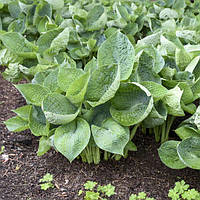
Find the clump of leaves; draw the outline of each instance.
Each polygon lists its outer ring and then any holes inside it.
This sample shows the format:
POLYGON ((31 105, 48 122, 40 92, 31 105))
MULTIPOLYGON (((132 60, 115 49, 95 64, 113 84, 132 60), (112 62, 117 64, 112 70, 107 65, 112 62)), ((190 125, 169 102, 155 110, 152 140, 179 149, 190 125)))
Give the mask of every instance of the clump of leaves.
POLYGON ((53 175, 52 175, 49 173, 48 173, 43 176, 44 177, 39 180, 40 184, 41 182, 40 186, 42 190, 46 190, 50 188, 54 188, 54 186, 52 182, 53 180, 53 175))
POLYGON ((96 182, 91 181, 87 181, 84 185, 84 190, 80 190, 78 196, 82 196, 85 200, 107 200, 107 198, 113 196, 115 193, 115 188, 114 186, 110 184, 106 185, 100 185, 96 182))
POLYGON ((188 184, 187 185, 183 179, 182 181, 178 182, 175 183, 175 187, 174 188, 169 190, 168 197, 172 199, 173 200, 200 200, 200 194, 197 190, 193 189, 189 189, 190 186, 188 184))
POLYGON ((130 200, 156 200, 154 198, 148 197, 147 198, 147 194, 144 192, 140 192, 137 194, 132 194, 129 199, 130 200))

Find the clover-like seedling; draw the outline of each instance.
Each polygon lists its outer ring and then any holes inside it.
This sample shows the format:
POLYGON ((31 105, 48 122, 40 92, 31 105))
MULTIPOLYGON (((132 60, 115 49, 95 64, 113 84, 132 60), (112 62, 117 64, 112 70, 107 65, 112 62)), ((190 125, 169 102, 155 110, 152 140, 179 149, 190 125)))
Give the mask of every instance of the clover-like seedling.
POLYGON ((52 182, 53 180, 53 175, 52 175, 49 173, 47 173, 47 174, 43 176, 43 178, 38 181, 43 184, 40 184, 42 190, 46 190, 50 188, 54 188, 54 186, 52 182))

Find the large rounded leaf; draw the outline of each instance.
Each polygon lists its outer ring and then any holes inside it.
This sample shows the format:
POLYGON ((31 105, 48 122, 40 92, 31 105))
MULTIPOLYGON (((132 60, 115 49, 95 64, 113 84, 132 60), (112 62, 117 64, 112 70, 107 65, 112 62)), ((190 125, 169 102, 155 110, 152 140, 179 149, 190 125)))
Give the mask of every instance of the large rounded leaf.
POLYGON ((116 65, 112 65, 108 66, 103 66, 99 68, 93 72, 89 81, 87 90, 85 98, 91 106, 95 107, 108 101, 112 98, 113 98, 120 85, 120 71, 118 66, 116 65))
POLYGON ((175 169, 182 169, 186 167, 186 165, 182 162, 181 161, 177 153, 177 145, 181 142, 175 141, 168 141, 164 143, 163 143, 158 150, 159 155, 161 160, 164 164, 170 168, 175 169))
POLYGON ((118 64, 120 68, 120 76, 121 80, 127 80, 131 74, 133 69, 133 66, 135 58, 135 52, 133 46, 127 37, 127 36, 119 32, 116 32, 104 42, 101 46, 98 51, 97 60, 98 60, 98 64, 100 67, 106 65, 118 64))
POLYGON ((129 130, 127 127, 124 127, 120 125, 115 121, 111 118, 109 118, 103 122, 101 127, 100 127, 93 125, 92 126, 92 132, 95 142, 99 148, 103 149, 104 150, 115 154, 119 154, 123 155, 124 149, 129 140, 130 135, 129 130))
POLYGON ((54 93, 47 95, 42 104, 42 108, 46 117, 46 118, 50 123, 55 124, 66 124, 72 121, 76 118, 78 114, 80 109, 78 108, 74 105, 64 96, 60 94, 56 93, 54 93))
POLYGON ((71 162, 83 151, 88 144, 90 139, 90 129, 89 125, 85 120, 81 118, 77 118, 76 120, 68 124, 64 125, 61 126, 56 129, 54 139, 54 144, 57 150, 61 153, 71 162))
POLYGON ((198 137, 191 137, 184 140, 179 144, 177 148, 178 154, 182 162, 187 166, 191 168, 200 170, 200 138, 198 137))
POLYGON ((146 88, 141 85, 137 83, 131 82, 133 83, 127 83, 121 84, 121 85, 115 96, 111 101, 112 105, 110 109, 110 112, 113 118, 121 124, 125 126, 130 126, 138 123, 142 121, 148 116, 152 109, 153 105, 153 99, 150 93, 146 88))

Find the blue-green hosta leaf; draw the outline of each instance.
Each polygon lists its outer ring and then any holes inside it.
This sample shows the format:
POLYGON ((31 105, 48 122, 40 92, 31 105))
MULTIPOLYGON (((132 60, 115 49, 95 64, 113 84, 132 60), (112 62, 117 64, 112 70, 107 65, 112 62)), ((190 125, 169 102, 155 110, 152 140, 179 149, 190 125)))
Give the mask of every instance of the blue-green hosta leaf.
POLYGON ((58 34, 56 38, 54 39, 53 40, 50 46, 50 49, 48 51, 51 53, 57 53, 61 50, 65 50, 67 47, 69 39, 69 35, 70 31, 68 27, 66 28, 65 28, 62 32, 58 34))
POLYGON ((75 104, 82 103, 84 99, 87 89, 88 84, 90 77, 90 73, 88 72, 81 76, 70 85, 66 92, 66 95, 69 100, 73 103, 75 104))
POLYGON ((104 28, 105 24, 106 26, 107 20, 107 16, 105 8, 101 5, 95 5, 97 6, 93 6, 95 7, 89 11, 87 18, 87 30, 89 31, 93 31, 98 30, 104 28))
POLYGON ((152 81, 157 83, 161 83, 161 81, 160 77, 154 70, 154 58, 150 55, 144 51, 143 51, 141 55, 140 54, 139 62, 138 66, 137 71, 138 78, 140 82, 145 81, 152 81))
POLYGON ((181 49, 177 48, 175 53, 175 57, 176 63, 180 70, 182 71, 186 70, 185 69, 191 61, 191 58, 189 54, 183 49, 181 49))
POLYGON ((66 124, 74 120, 77 116, 80 110, 80 108, 79 108, 74 105, 64 96, 60 94, 56 93, 51 93, 45 97, 42 103, 42 109, 44 113, 46 118, 50 123, 58 125, 59 124, 66 124))
POLYGON ((66 92, 72 83, 83 75, 84 75, 84 71, 81 69, 73 68, 61 67, 59 68, 58 79, 57 77, 58 81, 58 85, 61 89, 62 90, 66 92))
POLYGON ((21 107, 20 107, 14 110, 12 110, 13 112, 17 114, 21 119, 22 117, 22 119, 27 121, 29 118, 29 116, 31 109, 32 106, 30 105, 26 105, 21 107))
POLYGON ((55 0, 57 1, 51 0, 44 0, 46 1, 51 5, 53 6, 53 9, 57 10, 63 8, 64 6, 64 0, 55 0))
POLYGON ((93 125, 92 126, 92 132, 94 139, 94 140, 98 147, 104 150, 112 153, 117 154, 123 155, 123 152, 125 147, 129 140, 130 135, 128 127, 124 127, 120 125, 115 121, 111 118, 109 118, 103 122, 101 127, 100 127, 93 125))
POLYGON ((181 142, 170 140, 172 141, 168 141, 162 144, 158 150, 159 156, 162 162, 168 167, 174 169, 181 169, 186 168, 186 166, 180 159, 177 152, 177 145, 181 142))
POLYGON ((57 81, 58 71, 59 71, 58 68, 54 70, 47 75, 44 80, 43 85, 45 87, 50 89, 52 93, 53 92, 54 92, 58 90, 59 89, 57 81))
POLYGON ((40 53, 42 53, 49 48, 50 48, 51 45, 53 40, 64 30, 61 28, 57 28, 59 29, 56 29, 48 31, 42 35, 41 35, 37 41, 37 46, 38 44, 39 49, 38 49, 40 53))
POLYGON ((176 87, 170 90, 168 90, 168 91, 164 98, 163 97, 163 101, 167 107, 168 113, 169 114, 175 116, 184 116, 184 112, 181 107, 181 104, 180 103, 183 92, 177 85, 176 87))
POLYGON ((119 32, 116 32, 103 43, 100 47, 98 51, 97 59, 99 67, 107 65, 118 64, 120 69, 120 80, 124 80, 128 79, 132 72, 135 58, 135 52, 133 47, 131 43, 128 39, 127 36, 119 32))
POLYGON ((91 136, 89 124, 83 119, 81 118, 77 118, 76 120, 68 124, 64 125, 61 126, 56 129, 54 139, 54 144, 57 150, 62 154, 71 162, 83 151, 88 144, 90 139, 90 134, 91 136))
POLYGON ((31 109, 29 117, 29 127, 33 135, 38 136, 48 136, 49 134, 49 129, 50 125, 47 121, 43 112, 40 107, 33 106, 31 109))
POLYGON ((4 122, 8 130, 14 132, 20 132, 25 130, 29 128, 28 125, 28 121, 24 120, 18 116, 11 118, 4 122))
POLYGON ((120 73, 119 66, 115 65, 111 65, 109 66, 103 66, 96 69, 91 76, 90 81, 89 79, 88 87, 85 98, 89 104, 93 107, 97 106, 106 102, 113 98, 120 85, 120 73))
POLYGON ((35 58, 36 56, 37 47, 20 34, 15 32, 6 32, 8 33, 0 34, 0 39, 3 43, 11 52, 16 54, 22 57, 27 58, 35 58))
POLYGON ((165 20, 170 19, 174 19, 178 18, 178 14, 175 10, 168 8, 166 8, 162 10, 159 15, 159 18, 165 20))
POLYGON ((148 116, 152 109, 153 105, 153 99, 149 91, 143 86, 138 83, 127 83, 121 84, 121 85, 115 96, 111 101, 112 105, 110 109, 110 112, 112 116, 116 121, 125 126, 130 126, 138 123, 142 121, 148 116))
POLYGON ((178 145, 177 150, 179 156, 181 160, 186 166, 191 168, 200 170, 200 137, 191 137, 184 140, 178 145))
POLYGON ((51 143, 50 138, 43 136, 42 136, 39 141, 39 147, 37 152, 37 156, 41 156, 45 154, 46 152, 50 150, 51 146, 51 143))
POLYGON ((166 106, 161 102, 163 101, 158 101, 160 102, 155 103, 154 107, 153 107, 151 112, 150 113, 147 117, 148 118, 144 119, 143 124, 146 128, 154 128, 154 127, 162 125, 166 120, 167 116, 167 111, 166 106))
POLYGON ((161 99, 166 95, 168 91, 165 87, 160 84, 150 81, 146 81, 139 83, 144 86, 151 94, 154 99, 154 101, 157 101, 161 99))
POLYGON ((50 93, 49 89, 41 86, 42 85, 27 83, 29 84, 19 84, 14 86, 20 91, 20 92, 27 102, 28 103, 30 103, 37 106, 41 106, 43 100, 48 93, 50 93))

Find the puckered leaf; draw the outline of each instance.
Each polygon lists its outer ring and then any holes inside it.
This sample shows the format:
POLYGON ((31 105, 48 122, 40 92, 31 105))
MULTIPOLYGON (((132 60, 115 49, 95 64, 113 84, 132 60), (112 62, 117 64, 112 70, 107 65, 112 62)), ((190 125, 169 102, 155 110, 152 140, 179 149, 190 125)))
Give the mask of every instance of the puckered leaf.
POLYGON ((120 74, 121 80, 125 80, 129 78, 133 69, 133 66, 135 58, 135 54, 133 46, 125 35, 119 32, 116 32, 104 42, 101 46, 98 51, 97 59, 99 67, 107 65, 118 64, 120 69, 120 74))
POLYGON ((127 83, 121 84, 121 85, 114 98, 111 100, 112 104, 110 111, 112 116, 116 121, 125 126, 128 126, 136 124, 140 122, 146 118, 149 114, 150 113, 153 106, 153 99, 149 91, 143 86, 137 83, 132 82, 134 83, 127 83))
POLYGON ((94 107, 104 103, 111 99, 115 94, 119 87, 120 83, 120 71, 118 66, 117 65, 113 65, 107 66, 107 65, 96 69, 92 74, 88 84, 88 88, 86 93, 86 97, 85 98, 90 105, 94 107))
POLYGON ((65 67, 61 67, 59 68, 58 79, 58 85, 62 90, 66 92, 72 83, 83 75, 84 75, 84 71, 82 69, 70 68, 65 67))
POLYGON ((53 93, 46 96, 42 103, 42 109, 48 121, 53 124, 66 124, 74 120, 77 116, 80 110, 80 108, 79 108, 74 105, 64 96, 60 94, 56 93, 53 93))
POLYGON ((61 126, 56 129, 54 139, 54 144, 57 150, 62 154, 71 162, 83 151, 88 144, 90 139, 90 129, 89 125, 85 120, 81 118, 77 118, 76 120, 68 124, 64 125, 61 126))
POLYGON ((177 147, 177 151, 180 158, 183 163, 187 166, 194 169, 200 169, 200 137, 189 137, 181 142, 177 147))
POLYGON ((162 144, 158 150, 159 155, 161 160, 164 164, 170 168, 175 169, 182 169, 186 167, 186 166, 180 159, 177 152, 177 146, 180 142, 171 140, 173 141, 168 141, 162 144))
POLYGON ((15 86, 20 92, 23 96, 27 102, 37 106, 41 106, 42 102, 45 97, 50 91, 49 92, 48 88, 42 87, 41 85, 28 83, 29 84, 23 84, 15 85, 15 86))
POLYGON ((94 140, 98 147, 104 150, 115 154, 119 154, 123 155, 123 152, 125 147, 129 140, 130 135, 129 130, 127 127, 124 127, 120 125, 115 121, 111 118, 109 118, 103 122, 101 127, 100 127, 93 125, 92 126, 92 132, 94 139, 94 140))

